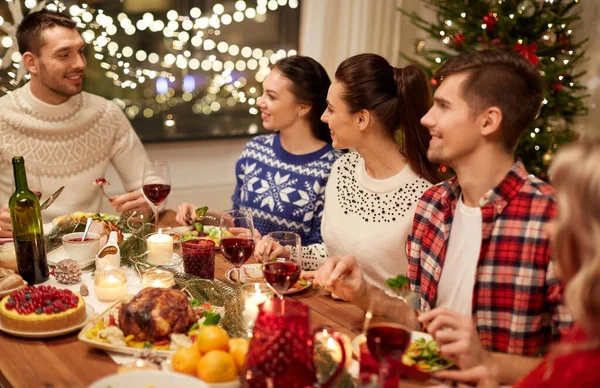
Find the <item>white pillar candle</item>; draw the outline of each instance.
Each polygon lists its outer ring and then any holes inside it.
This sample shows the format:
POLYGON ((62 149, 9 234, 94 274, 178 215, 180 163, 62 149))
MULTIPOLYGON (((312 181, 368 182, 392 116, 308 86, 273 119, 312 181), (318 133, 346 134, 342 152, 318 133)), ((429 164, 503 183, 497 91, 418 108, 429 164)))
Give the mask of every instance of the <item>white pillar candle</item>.
POLYGON ((242 295, 244 298, 244 308, 242 315, 244 322, 250 330, 252 328, 259 312, 259 305, 266 301, 273 296, 273 292, 264 284, 256 283, 253 283, 242 286, 242 295))
POLYGON ((160 228, 158 233, 150 235, 147 239, 147 249, 148 253, 147 258, 147 262, 155 265, 159 265, 172 260, 173 258, 173 238, 167 234, 163 234, 160 228))

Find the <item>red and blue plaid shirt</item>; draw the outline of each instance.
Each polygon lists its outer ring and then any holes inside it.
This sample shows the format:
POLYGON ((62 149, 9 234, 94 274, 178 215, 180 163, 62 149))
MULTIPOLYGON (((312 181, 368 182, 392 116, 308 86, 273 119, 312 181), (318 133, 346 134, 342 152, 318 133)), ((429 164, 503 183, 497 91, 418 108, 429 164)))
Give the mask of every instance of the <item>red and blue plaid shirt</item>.
MULTIPOLYGON (((548 239, 543 229, 556 213, 553 187, 528 175, 522 163, 517 161, 502 181, 479 200, 482 214, 482 241, 473 294, 473 313, 480 339, 485 347, 493 351, 524 355, 540 355, 572 322, 572 318, 562 303, 563 285, 555 278, 548 239)), ((408 276, 413 290, 420 295, 420 309, 426 311, 435 307, 438 285, 443 267, 455 209, 461 190, 456 177, 428 189, 418 204, 411 232, 406 243, 409 262, 408 276)))

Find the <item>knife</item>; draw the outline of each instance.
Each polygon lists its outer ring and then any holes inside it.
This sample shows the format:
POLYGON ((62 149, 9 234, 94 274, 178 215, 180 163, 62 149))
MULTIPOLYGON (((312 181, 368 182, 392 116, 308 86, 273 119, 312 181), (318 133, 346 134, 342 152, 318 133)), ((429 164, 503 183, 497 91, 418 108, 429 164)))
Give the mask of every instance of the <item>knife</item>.
POLYGON ((64 186, 62 186, 57 190, 40 205, 40 210, 44 210, 48 208, 58 197, 62 192, 64 188, 64 186))

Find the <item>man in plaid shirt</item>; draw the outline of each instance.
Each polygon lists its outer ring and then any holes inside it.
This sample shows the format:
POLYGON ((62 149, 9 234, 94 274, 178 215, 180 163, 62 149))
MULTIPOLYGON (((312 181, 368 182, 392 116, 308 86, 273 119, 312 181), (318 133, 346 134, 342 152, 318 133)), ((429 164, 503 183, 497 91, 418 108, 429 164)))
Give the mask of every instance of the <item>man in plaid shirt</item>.
MULTIPOLYGON (((428 149, 428 160, 452 167, 457 176, 428 189, 419 203, 407 244, 411 288, 420 295, 421 321, 441 346, 441 353, 465 369, 486 359, 494 359, 498 380, 510 383, 534 368, 552 341, 573 321, 562 304, 562 286, 555 277, 551 260, 548 239, 543 230, 556 212, 552 187, 528 175, 522 163, 515 160, 514 151, 521 135, 538 113, 543 97, 543 83, 539 74, 528 61, 516 54, 498 50, 467 52, 448 60, 435 75, 440 85, 434 96, 434 105, 421 122, 428 128, 432 137, 428 149)), ((315 277, 315 282, 364 308, 368 299, 384 297, 383 292, 366 284, 353 257, 330 257, 315 277)))

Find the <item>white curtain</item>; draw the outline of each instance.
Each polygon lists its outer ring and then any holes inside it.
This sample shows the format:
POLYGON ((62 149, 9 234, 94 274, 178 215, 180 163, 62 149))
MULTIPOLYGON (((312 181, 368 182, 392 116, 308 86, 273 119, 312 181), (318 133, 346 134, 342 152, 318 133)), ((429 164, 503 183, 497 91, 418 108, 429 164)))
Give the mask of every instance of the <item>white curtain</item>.
POLYGON ((425 35, 411 24, 409 18, 402 15, 396 8, 403 7, 409 11, 416 10, 420 12, 424 12, 423 4, 419 1, 413 0, 302 0, 302 7, 299 54, 312 57, 321 63, 332 77, 339 64, 348 57, 361 53, 374 53, 384 56, 393 66, 398 66, 404 63, 400 56, 400 50, 412 54, 415 38, 425 35))

